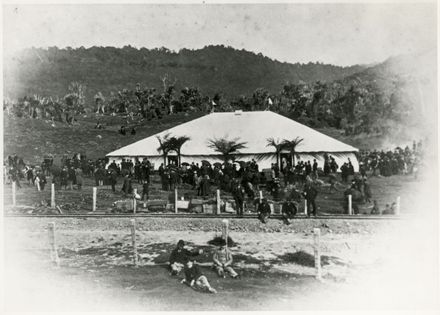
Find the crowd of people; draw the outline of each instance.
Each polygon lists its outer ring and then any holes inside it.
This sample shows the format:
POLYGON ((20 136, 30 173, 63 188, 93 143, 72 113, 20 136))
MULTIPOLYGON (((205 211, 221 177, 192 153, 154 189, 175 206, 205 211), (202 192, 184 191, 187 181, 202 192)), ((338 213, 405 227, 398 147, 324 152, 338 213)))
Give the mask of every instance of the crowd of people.
MULTIPOLYGON (((261 221, 266 223, 272 211, 269 200, 260 197, 258 193, 262 189, 269 193, 266 197, 281 205, 281 212, 286 223, 297 214, 298 205, 303 197, 307 203, 307 216, 317 216, 316 199, 323 186, 329 186, 329 192, 338 191, 336 184, 344 187, 344 195, 353 195, 354 211, 358 212, 357 203, 373 204, 372 213, 376 211, 370 185, 370 176, 390 176, 396 174, 412 174, 417 177, 419 164, 422 159, 422 142, 414 143, 412 150, 408 147, 387 151, 362 151, 359 156, 359 172, 355 174, 353 164, 349 159, 339 167, 331 155, 324 155, 324 164, 322 169, 318 167, 317 161, 298 161, 294 166, 288 161, 283 160, 280 167, 275 162, 269 170, 261 170, 256 161, 228 163, 215 163, 211 165, 208 161, 197 163, 182 163, 181 167, 175 163, 161 164, 157 170, 161 183, 161 190, 170 191, 183 185, 195 191, 200 198, 212 197, 214 190, 219 189, 232 196, 237 214, 240 218, 244 213, 244 209, 253 204, 261 221), (339 169, 341 180, 340 182, 336 173, 339 169)), ((77 189, 81 191, 85 176, 94 178, 96 186, 109 185, 115 193, 118 179, 122 177, 122 194, 129 197, 133 192, 133 180, 142 185, 142 200, 149 200, 150 178, 154 171, 153 166, 148 159, 123 159, 121 163, 104 158, 95 160, 87 159, 85 154, 76 153, 71 157, 65 155, 61 158, 60 166, 54 165, 53 156, 45 156, 40 165, 27 165, 21 157, 15 154, 7 157, 4 163, 5 177, 6 183, 15 182, 17 188, 21 188, 20 180, 25 180, 29 185, 33 185, 39 190, 44 190, 47 182, 47 177, 51 176, 56 189, 72 190, 77 189)), ((393 211, 386 208, 385 213, 393 211)))
POLYGON ((397 147, 393 150, 383 151, 385 150, 364 151, 360 152, 359 162, 360 160, 360 171, 361 176, 365 176, 367 171, 371 171, 371 176, 390 176, 400 174, 413 174, 417 176, 419 165, 423 158, 423 141, 418 142, 414 141, 411 149, 408 145, 405 148, 397 147))

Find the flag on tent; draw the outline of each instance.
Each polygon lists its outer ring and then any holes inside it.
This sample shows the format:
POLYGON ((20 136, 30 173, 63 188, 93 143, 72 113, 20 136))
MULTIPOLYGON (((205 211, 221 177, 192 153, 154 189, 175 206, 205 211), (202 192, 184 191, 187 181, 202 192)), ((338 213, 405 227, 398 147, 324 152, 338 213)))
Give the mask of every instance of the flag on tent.
POLYGON ((273 103, 270 97, 268 99, 268 104, 270 105, 274 104, 273 103))
POLYGON ((212 105, 215 106, 217 105, 212 99, 212 105))

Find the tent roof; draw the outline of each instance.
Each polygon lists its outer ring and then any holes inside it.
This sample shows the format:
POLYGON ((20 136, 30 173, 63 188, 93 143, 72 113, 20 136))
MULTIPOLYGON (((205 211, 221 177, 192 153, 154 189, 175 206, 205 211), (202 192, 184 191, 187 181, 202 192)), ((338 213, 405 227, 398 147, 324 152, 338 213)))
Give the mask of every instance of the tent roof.
POLYGON ((239 150, 241 154, 251 154, 274 153, 274 148, 267 145, 267 139, 271 137, 281 140, 286 139, 292 139, 299 137, 304 139, 297 147, 297 152, 353 152, 359 150, 295 121, 270 111, 237 112, 226 112, 212 113, 166 130, 111 152, 106 156, 156 156, 161 155, 158 151, 159 143, 156 136, 162 137, 167 134, 171 136, 187 136, 191 139, 183 145, 181 151, 181 155, 219 155, 214 150, 208 147, 208 140, 226 138, 230 140, 236 139, 240 142, 246 142, 246 149, 239 150))

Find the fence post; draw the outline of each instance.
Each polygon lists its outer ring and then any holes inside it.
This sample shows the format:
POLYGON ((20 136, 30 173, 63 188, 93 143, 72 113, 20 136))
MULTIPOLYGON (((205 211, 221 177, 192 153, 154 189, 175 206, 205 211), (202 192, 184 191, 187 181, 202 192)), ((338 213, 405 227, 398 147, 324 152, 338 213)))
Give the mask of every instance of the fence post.
POLYGON ((221 213, 221 206, 220 191, 218 188, 216 192, 216 197, 217 215, 220 215, 221 213))
POLYGON ((318 228, 314 228, 313 232, 314 236, 314 251, 315 265, 316 275, 316 279, 321 280, 322 275, 321 272, 321 260, 320 241, 320 229, 318 228))
POLYGON ((51 208, 55 208, 56 207, 55 200, 55 185, 53 182, 51 185, 51 208))
POLYGON ((307 201, 305 198, 304 203, 304 214, 307 215, 307 201))
POLYGON ((51 262, 55 264, 58 268, 60 263, 58 254, 56 246, 55 231, 55 222, 50 222, 48 226, 48 231, 50 250, 50 254, 51 262))
POLYGON ((352 202, 352 195, 350 195, 352 194, 348 195, 348 213, 349 215, 353 215, 352 202))
POLYGON ((178 192, 177 188, 175 188, 174 193, 174 208, 176 215, 178 212, 178 192))
POLYGON ((228 231, 229 221, 227 219, 223 219, 222 222, 222 239, 224 239, 226 243, 226 246, 228 246, 228 231))
POLYGON ((92 211, 95 212, 96 210, 97 194, 97 187, 93 187, 93 200, 92 211))
POLYGON ((137 188, 134 188, 133 191, 134 194, 133 199, 133 213, 136 214, 137 206, 137 202, 136 198, 137 192, 137 188))
POLYGON ((16 182, 14 181, 12 181, 12 205, 15 206, 16 206, 16 182))
POLYGON ((131 226, 130 224, 131 232, 132 241, 133 251, 133 261, 136 267, 138 264, 138 256, 136 244, 136 224, 135 219, 131 219, 131 226))
POLYGON ((259 201, 261 204, 263 197, 263 193, 260 189, 259 194, 259 201))
POLYGON ((395 213, 396 215, 400 215, 400 197, 399 195, 396 199, 396 209, 395 213))

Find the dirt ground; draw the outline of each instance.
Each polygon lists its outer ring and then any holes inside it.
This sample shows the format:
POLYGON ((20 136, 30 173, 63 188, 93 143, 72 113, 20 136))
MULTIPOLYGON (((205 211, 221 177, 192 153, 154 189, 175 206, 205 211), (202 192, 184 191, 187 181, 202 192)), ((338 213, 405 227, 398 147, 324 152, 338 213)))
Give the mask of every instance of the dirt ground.
POLYGON ((283 224, 275 219, 269 222, 269 229, 256 220, 230 220, 230 236, 238 244, 231 248, 234 258, 234 266, 241 276, 239 280, 218 278, 210 266, 213 247, 207 242, 220 235, 221 219, 147 218, 136 218, 139 265, 134 267, 129 219, 107 218, 4 218, 6 310, 59 311, 117 311, 162 310, 172 311, 185 310, 289 310, 367 308, 410 308, 414 305, 439 306, 435 294, 439 292, 436 271, 438 252, 432 250, 438 243, 431 237, 438 229, 431 219, 425 217, 397 220, 296 220, 289 226, 276 232, 274 227, 283 224), (169 276, 166 264, 170 252, 179 239, 187 240, 189 248, 204 250, 197 260, 203 272, 218 291, 215 295, 195 291, 179 283, 180 277, 169 276), (315 280, 312 230, 317 227, 321 229, 321 254, 323 281, 315 280), (49 222, 56 223, 56 240, 60 258, 60 268, 54 267, 50 261, 47 227, 49 222), (437 291, 426 290, 433 286, 437 291))
MULTIPOLYGON (((414 198, 422 188, 421 184, 422 180, 409 175, 396 175, 389 177, 373 177, 369 179, 373 196, 372 200, 377 200, 380 210, 384 210, 386 204, 396 203, 396 198, 400 195, 401 213, 410 213, 414 198), (407 194, 408 190, 415 194, 407 194)), ((16 190, 16 198, 17 208, 11 207, 12 201, 12 184, 5 185, 3 203, 5 207, 5 213, 10 214, 18 213, 29 214, 59 213, 46 205, 50 205, 51 193, 50 178, 48 178, 49 184, 46 185, 45 190, 38 192, 36 188, 23 181, 21 183, 22 188, 16 190), (42 201, 46 206, 41 207, 42 201)), ((60 189, 56 191, 56 203, 64 214, 84 214, 92 210, 93 190, 95 183, 92 178, 85 178, 82 190, 60 189)), ((318 208, 318 215, 344 214, 344 185, 340 184, 337 191, 329 192, 327 187, 320 187, 316 203, 318 208)), ((121 191, 123 179, 119 178, 115 193, 110 186, 99 186, 97 196, 97 211, 112 212, 114 202, 126 199, 121 191)), ((150 194, 150 200, 167 200, 174 203, 174 193, 161 190, 159 175, 154 175, 152 179, 150 194)), ((359 213, 364 214, 370 214, 373 203, 359 204, 359 213)), ((179 196, 189 195, 195 196, 197 191, 180 187, 179 196)), ((172 206, 170 209, 149 209, 148 212, 173 212, 172 206)), ((134 181, 132 186, 142 193, 142 186, 134 181)), ((304 201, 299 204, 299 213, 304 213, 304 201)), ((216 195, 213 185, 210 197, 213 201, 216 195)), ((232 196, 222 193, 222 198, 232 200, 232 196)), ((253 211, 252 201, 248 199, 249 211, 253 211)), ((139 201, 138 210, 145 211, 143 204, 139 201)), ((271 199, 269 193, 263 190, 263 195, 271 199)), ((279 204, 275 208, 275 212, 279 213, 279 204)), ((178 210, 184 213, 185 210, 178 210)))
POLYGON ((134 267, 129 218, 1 217, 3 225, 4 273, 2 281, 5 297, 5 311, 159 311, 228 310, 232 311, 317 310, 391 310, 440 309, 438 297, 440 293, 439 250, 438 182, 435 171, 423 177, 423 182, 411 180, 402 185, 395 176, 387 179, 377 178, 377 186, 387 198, 398 191, 402 199, 402 215, 396 219, 373 218, 367 219, 295 219, 288 227, 279 220, 271 219, 265 226, 255 218, 230 219, 230 237, 238 244, 231 248, 234 258, 234 267, 241 276, 239 280, 218 278, 210 267, 211 256, 214 249, 208 242, 221 234, 221 217, 189 218, 136 217, 139 265, 134 267), (169 276, 166 264, 170 252, 179 239, 184 239, 191 248, 205 251, 197 259, 203 272, 218 291, 215 295, 195 291, 180 283, 180 277, 169 276), (313 248, 313 228, 321 228, 322 282, 315 279, 313 248), (47 229, 49 222, 55 222, 56 238, 61 267, 57 268, 51 264, 47 229))

